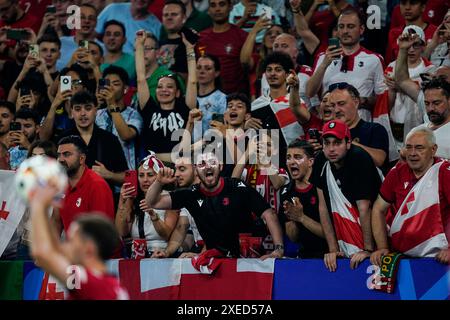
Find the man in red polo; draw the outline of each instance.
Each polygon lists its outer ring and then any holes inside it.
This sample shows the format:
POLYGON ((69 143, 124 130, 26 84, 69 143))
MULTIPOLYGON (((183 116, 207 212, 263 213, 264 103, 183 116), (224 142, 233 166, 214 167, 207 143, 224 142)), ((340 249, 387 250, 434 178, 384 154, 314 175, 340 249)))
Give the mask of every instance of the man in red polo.
POLYGON ((422 127, 416 127, 407 134, 405 148, 406 162, 397 164, 388 174, 382 185, 378 198, 375 203, 372 212, 372 227, 377 249, 371 256, 371 262, 380 266, 382 256, 387 254, 391 251, 403 253, 410 256, 419 257, 433 257, 440 262, 449 263, 450 252, 448 247, 450 214, 450 163, 435 157, 437 148, 436 139, 432 130, 422 127), (395 216, 387 218, 386 213, 390 205, 395 216), (388 235, 391 240, 388 245, 388 235), (389 231, 386 224, 390 225, 389 231))
POLYGON ((58 160, 66 169, 69 179, 69 187, 65 195, 62 208, 58 212, 53 214, 53 218, 59 232, 62 226, 67 234, 70 225, 80 214, 88 212, 96 212, 102 214, 112 221, 114 221, 114 204, 111 190, 105 180, 85 165, 86 155, 86 147, 82 139, 78 136, 69 136, 60 140, 58 146, 58 160))

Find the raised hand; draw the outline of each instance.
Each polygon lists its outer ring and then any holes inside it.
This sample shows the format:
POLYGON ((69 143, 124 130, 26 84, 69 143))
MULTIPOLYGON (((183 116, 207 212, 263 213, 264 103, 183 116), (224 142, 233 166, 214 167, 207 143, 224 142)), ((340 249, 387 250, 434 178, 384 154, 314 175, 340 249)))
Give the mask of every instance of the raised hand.
POLYGON ((202 118, 202 111, 200 109, 196 108, 190 110, 188 120, 189 123, 194 123, 194 121, 200 121, 202 118))
POLYGON ((420 39, 418 34, 411 34, 407 33, 409 34, 401 34, 398 38, 398 45, 400 50, 408 50, 417 40, 421 40, 420 39))
POLYGON ((176 180, 176 179, 174 175, 174 170, 170 168, 166 167, 163 168, 159 170, 157 177, 157 181, 163 185, 171 184, 175 182, 176 180))
POLYGON ((299 79, 295 71, 296 70, 291 70, 286 80, 287 85, 294 88, 298 88, 299 86, 299 79))

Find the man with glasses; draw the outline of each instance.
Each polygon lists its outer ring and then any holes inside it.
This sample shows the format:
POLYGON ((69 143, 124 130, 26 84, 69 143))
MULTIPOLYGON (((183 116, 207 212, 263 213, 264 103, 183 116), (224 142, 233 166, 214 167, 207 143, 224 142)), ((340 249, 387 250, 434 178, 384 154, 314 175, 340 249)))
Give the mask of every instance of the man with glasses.
POLYGON ((326 92, 331 84, 339 82, 346 82, 353 85, 357 89, 360 94, 360 114, 367 121, 371 121, 371 111, 376 101, 376 95, 382 94, 385 90, 383 71, 383 58, 361 46, 360 41, 365 29, 365 20, 359 12, 354 9, 345 9, 338 18, 337 33, 339 40, 339 46, 337 47, 333 44, 329 46, 327 50, 319 55, 313 67, 314 71, 306 87, 306 95, 311 98, 321 91, 326 92))
POLYGON ((378 248, 370 257, 372 264, 380 266, 383 256, 391 252, 398 252, 414 257, 431 257, 445 264, 449 264, 450 254, 448 243, 450 236, 450 231, 448 227, 450 220, 450 164, 436 157, 436 152, 439 148, 436 143, 436 137, 431 129, 424 127, 419 127, 414 129, 407 135, 405 153, 406 162, 400 163, 390 171, 383 183, 372 211, 372 218, 373 234, 378 248), (386 215, 389 207, 393 208, 394 215, 386 215), (386 221, 390 225, 388 230, 386 221))
MULTIPOLYGON (((411 129, 423 123, 423 115, 416 102, 414 101, 399 89, 394 80, 395 75, 394 73, 396 62, 394 61, 389 64, 385 71, 386 83, 389 89, 388 94, 389 94, 390 124, 396 144, 396 150, 402 150, 404 139, 411 129)), ((418 34, 418 39, 408 50, 407 60, 408 66, 408 71, 411 79, 419 85, 422 81, 420 74, 433 72, 435 68, 428 60, 421 58, 426 45, 424 32, 419 26, 411 25, 404 28, 403 35, 412 32, 418 34)))
POLYGON ((450 86, 449 82, 450 76, 450 67, 439 67, 434 74, 431 74, 433 77, 424 82, 421 88, 409 77, 407 63, 408 50, 420 37, 416 34, 404 34, 399 37, 399 54, 396 63, 395 76, 395 80, 401 90, 418 104, 419 110, 424 116, 424 124, 421 125, 429 128, 434 131, 438 147, 437 156, 450 160, 450 99, 450 86))
POLYGON ((437 27, 429 22, 425 22, 423 18, 423 12, 425 11, 425 7, 427 3, 427 0, 400 0, 400 12, 404 19, 404 25, 393 28, 389 30, 388 45, 385 56, 387 62, 389 63, 396 59, 399 49, 397 42, 398 37, 403 33, 405 26, 416 26, 422 29, 424 33, 425 41, 426 43, 432 39, 437 27))
POLYGON ((250 232, 254 223, 252 213, 264 219, 273 238, 275 249, 271 254, 263 257, 281 258, 284 253, 282 231, 277 216, 256 190, 246 185, 238 179, 222 178, 219 174, 223 166, 213 152, 204 152, 196 156, 195 168, 200 183, 185 189, 179 189, 169 193, 161 194, 163 186, 175 182, 174 170, 166 167, 159 171, 157 179, 147 191, 146 200, 148 205, 156 209, 177 209, 186 208, 192 216, 204 241, 207 249, 218 249, 224 256, 239 257, 239 232, 250 232))
MULTIPOLYGON (((81 28, 75 30, 74 36, 65 36, 60 38, 61 42, 61 56, 57 64, 57 69, 60 70, 68 65, 70 61, 72 56, 76 50, 80 50, 80 41, 96 41, 100 45, 104 46, 99 42, 96 39, 97 34, 96 33, 95 28, 97 24, 97 17, 98 13, 96 8, 89 4, 84 4, 80 6, 80 12, 81 28)), ((85 50, 84 48, 81 50, 85 50)))

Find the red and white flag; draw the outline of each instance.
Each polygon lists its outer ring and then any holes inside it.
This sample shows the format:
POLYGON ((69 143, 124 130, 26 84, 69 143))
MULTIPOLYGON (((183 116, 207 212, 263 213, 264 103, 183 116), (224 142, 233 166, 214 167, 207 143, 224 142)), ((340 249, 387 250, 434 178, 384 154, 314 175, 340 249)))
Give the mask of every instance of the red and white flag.
POLYGON ((269 259, 262 261, 258 259, 221 259, 221 265, 213 275, 202 274, 192 266, 191 259, 143 259, 139 260, 119 260, 118 266, 121 285, 127 289, 132 300, 172 300, 176 299, 187 300, 268 300, 272 299, 272 290, 274 266, 274 259, 269 259))
POLYGON ((64 300, 68 298, 68 292, 65 286, 59 282, 56 278, 52 276, 45 272, 42 283, 41 290, 39 296, 39 300, 64 300))
POLYGON ((419 181, 415 184, 406 197, 395 216, 388 234, 391 238, 393 250, 415 257, 434 257, 441 249, 448 248, 448 241, 446 237, 440 211, 439 190, 439 170, 444 161, 442 161, 433 165, 419 181))
MULTIPOLYGON (((272 100, 268 97, 264 96, 261 96, 253 102, 251 108, 253 112, 269 105, 280 127, 284 139, 287 145, 288 144, 295 140, 304 135, 303 129, 289 105, 289 95, 288 95, 272 100)), ((304 102, 301 100, 302 107, 307 108, 304 102)))
POLYGON ((387 89, 385 92, 377 96, 375 105, 373 111, 373 122, 381 124, 386 130, 388 134, 389 146, 389 151, 388 158, 390 162, 399 159, 400 157, 392 131, 390 123, 389 112, 389 94, 387 89))
POLYGON ((15 171, 0 170, 0 256, 1 256, 9 243, 24 214, 26 207, 25 203, 21 199, 19 195, 16 191, 14 179, 15 175, 15 171))
POLYGON ((354 254, 363 250, 364 246, 363 236, 359 217, 360 217, 358 209, 349 202, 343 194, 338 185, 331 170, 331 166, 328 160, 325 166, 327 179, 327 184, 328 188, 335 231, 340 249, 345 255, 346 257, 350 257, 354 254))

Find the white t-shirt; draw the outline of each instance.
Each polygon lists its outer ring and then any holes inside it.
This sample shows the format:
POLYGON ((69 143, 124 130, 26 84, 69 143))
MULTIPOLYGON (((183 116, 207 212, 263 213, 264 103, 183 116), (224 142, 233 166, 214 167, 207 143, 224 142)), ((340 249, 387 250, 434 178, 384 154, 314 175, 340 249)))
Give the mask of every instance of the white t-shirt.
MULTIPOLYGON (((407 95, 401 92, 397 92, 394 107, 391 109, 389 117, 394 122, 404 124, 404 138, 406 138, 407 133, 413 128, 423 123, 424 123, 424 110, 419 108, 418 104, 407 95)), ((422 81, 420 77, 421 73, 431 73, 436 68, 428 60, 422 59, 421 63, 417 66, 413 68, 409 68, 409 74, 411 79, 416 82, 419 87, 422 81)), ((386 73, 391 73, 393 78, 395 74, 395 61, 392 61, 386 69, 386 73)), ((403 143, 396 140, 398 148, 402 148, 403 143)))
MULTIPOLYGON (((347 72, 341 71, 342 63, 342 58, 334 61, 327 67, 322 83, 323 92, 324 91, 328 90, 329 86, 336 83, 346 82, 352 85, 358 90, 361 97, 370 97, 376 95, 381 94, 386 90, 386 86, 384 82, 383 63, 382 64, 383 58, 379 55, 361 47, 358 51, 347 57, 347 72)), ((313 68, 315 72, 325 59, 325 52, 320 53, 313 68)))
MULTIPOLYGON (((147 247, 149 251, 154 251, 157 249, 165 249, 167 246, 167 241, 160 236, 156 230, 151 220, 150 215, 146 213, 144 216, 144 223, 143 227, 144 227, 145 238, 147 242, 147 247)), ((140 238, 139 234, 138 221, 137 215, 133 222, 131 230, 131 235, 132 239, 138 239, 140 238)), ((166 211, 164 210, 152 209, 159 217, 159 219, 164 220, 166 211)))

